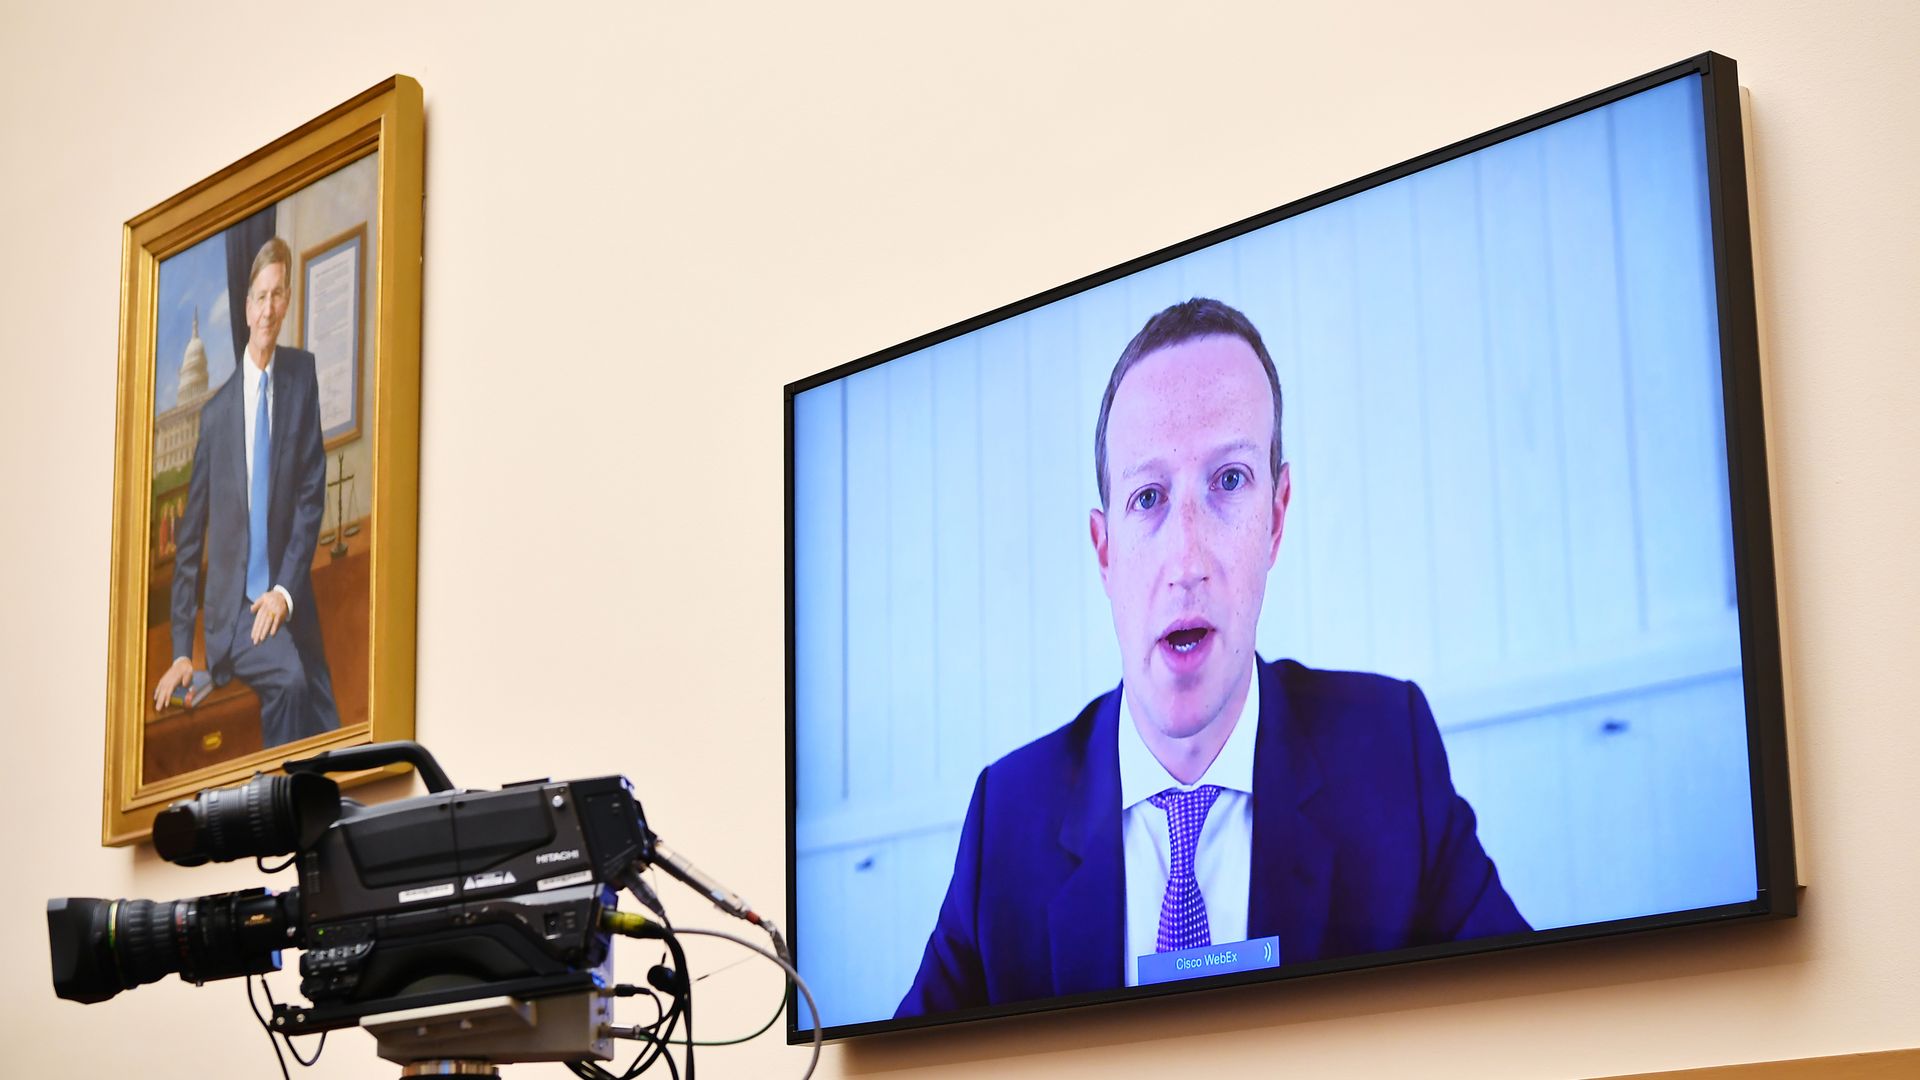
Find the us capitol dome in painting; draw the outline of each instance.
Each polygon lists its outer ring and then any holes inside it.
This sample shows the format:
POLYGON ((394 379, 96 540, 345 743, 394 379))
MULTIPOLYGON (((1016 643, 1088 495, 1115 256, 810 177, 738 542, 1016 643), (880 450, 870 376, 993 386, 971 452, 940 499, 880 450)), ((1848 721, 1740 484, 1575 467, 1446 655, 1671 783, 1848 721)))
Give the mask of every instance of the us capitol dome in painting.
POLYGON ((200 409, 209 394, 209 378, 205 347, 198 330, 198 313, 196 308, 193 318, 191 337, 185 348, 180 368, 175 405, 156 415, 153 472, 156 478, 167 471, 190 465, 198 437, 200 409))

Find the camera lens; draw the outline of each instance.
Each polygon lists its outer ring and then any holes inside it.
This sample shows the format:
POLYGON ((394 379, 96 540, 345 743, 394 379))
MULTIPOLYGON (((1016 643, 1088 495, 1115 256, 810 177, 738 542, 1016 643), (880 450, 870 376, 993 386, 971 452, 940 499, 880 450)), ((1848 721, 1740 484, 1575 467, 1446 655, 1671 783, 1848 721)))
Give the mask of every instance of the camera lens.
POLYGON ((56 992, 61 998, 90 1003, 106 1000, 126 987, 112 953, 112 927, 116 902, 87 898, 62 898, 48 901, 47 918, 52 958, 52 973, 56 992))
POLYGON ((58 997, 92 1004, 174 972, 193 983, 277 970, 280 947, 299 943, 286 937, 286 927, 297 926, 296 892, 274 895, 261 888, 239 892, 166 902, 72 898, 50 899, 47 910, 53 981, 58 997))
POLYGON ((208 790, 174 804, 156 816, 152 829, 156 852, 167 861, 186 866, 257 856, 286 854, 309 847, 339 815, 339 788, 333 780, 316 774, 273 775, 260 774, 240 786, 208 790))

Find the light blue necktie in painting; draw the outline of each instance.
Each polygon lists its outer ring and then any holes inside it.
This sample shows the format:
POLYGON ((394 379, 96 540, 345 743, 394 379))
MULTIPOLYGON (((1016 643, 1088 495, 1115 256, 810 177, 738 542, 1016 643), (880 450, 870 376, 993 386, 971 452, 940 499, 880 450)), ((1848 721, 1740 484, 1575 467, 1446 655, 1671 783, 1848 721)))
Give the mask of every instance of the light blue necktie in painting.
POLYGON ((267 547, 267 511, 270 488, 270 427, 268 401, 269 395, 268 374, 263 370, 260 377, 249 498, 249 548, 246 582, 246 596, 251 600, 261 597, 270 587, 267 547))
POLYGON ((1156 952, 1166 952, 1212 945, 1205 902, 1195 875, 1195 858, 1198 840, 1208 813, 1223 789, 1214 785, 1203 785, 1191 791, 1169 789, 1149 797, 1149 801, 1167 813, 1171 854, 1168 880, 1162 903, 1156 939, 1156 952))

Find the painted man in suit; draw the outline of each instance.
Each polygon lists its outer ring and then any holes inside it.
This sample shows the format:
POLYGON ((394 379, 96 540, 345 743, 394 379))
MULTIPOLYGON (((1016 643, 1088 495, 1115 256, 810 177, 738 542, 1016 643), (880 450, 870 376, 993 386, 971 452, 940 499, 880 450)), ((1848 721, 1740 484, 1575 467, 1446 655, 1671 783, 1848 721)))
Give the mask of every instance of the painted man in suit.
POLYGON ((245 304, 250 337, 237 371, 203 407, 185 509, 176 527, 176 553, 171 606, 174 661, 155 686, 155 708, 165 709, 176 690, 185 690, 187 705, 199 700, 191 661, 196 610, 202 614, 208 670, 214 687, 237 677, 260 697, 264 746, 279 745, 340 727, 309 575, 324 507, 325 463, 314 356, 308 352, 275 344, 288 309, 291 253, 277 236, 263 245, 253 262, 245 304), (200 599, 202 552, 205 556, 204 604, 200 599))
POLYGON ((1139 957, 1275 936, 1281 965, 1528 931, 1477 838, 1473 812, 1452 787, 1438 728, 1418 687, 1378 675, 1321 671, 1256 657, 1254 642, 1268 577, 1282 541, 1292 482, 1281 444, 1282 393, 1275 369, 1257 331, 1241 312, 1217 301, 1197 298, 1154 315, 1126 348, 1113 369, 1096 428, 1095 468, 1102 505, 1090 512, 1090 540, 1111 608, 1123 669, 1122 685, 1090 703, 1074 721, 991 764, 977 782, 965 820, 950 886, 899 1017, 1118 988, 1140 982, 1139 957))

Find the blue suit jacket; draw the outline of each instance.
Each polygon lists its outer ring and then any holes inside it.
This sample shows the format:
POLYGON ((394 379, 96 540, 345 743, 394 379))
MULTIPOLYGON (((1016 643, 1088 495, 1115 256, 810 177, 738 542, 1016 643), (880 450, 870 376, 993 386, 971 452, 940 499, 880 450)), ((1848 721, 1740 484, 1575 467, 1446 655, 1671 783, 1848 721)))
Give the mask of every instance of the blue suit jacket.
MULTIPOLYGON (((1477 839, 1473 811, 1451 786, 1444 750, 1426 699, 1413 684, 1368 674, 1318 671, 1286 661, 1257 664, 1261 706, 1255 753, 1248 938, 1278 935, 1283 965, 1528 930, 1477 839)), ((1117 749, 1118 689, 1090 703, 1073 722, 997 760, 981 773, 968 808, 951 882, 915 979, 896 1017, 1125 987, 1125 896, 1117 749)))
MULTIPOLYGON (((207 663, 216 686, 227 682, 245 590, 249 527, 243 380, 256 371, 243 355, 238 368, 203 406, 185 508, 177 525, 175 573, 171 598, 173 656, 191 656, 196 605, 203 607, 207 663), (200 577, 203 548, 205 553, 205 597, 201 605, 200 577)), ((289 629, 305 663, 324 669, 324 654, 310 574, 324 508, 326 473, 315 360, 309 351, 276 346, 273 370, 267 552, 271 584, 286 587, 293 603, 289 629)))

